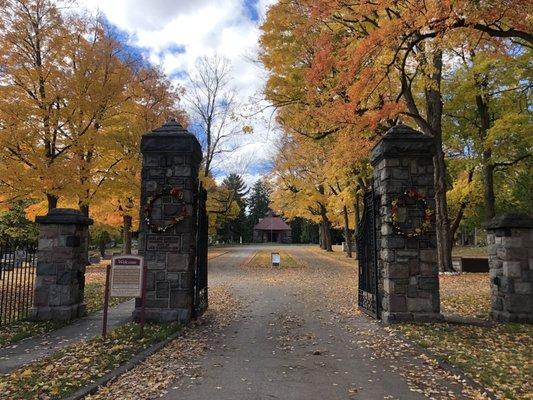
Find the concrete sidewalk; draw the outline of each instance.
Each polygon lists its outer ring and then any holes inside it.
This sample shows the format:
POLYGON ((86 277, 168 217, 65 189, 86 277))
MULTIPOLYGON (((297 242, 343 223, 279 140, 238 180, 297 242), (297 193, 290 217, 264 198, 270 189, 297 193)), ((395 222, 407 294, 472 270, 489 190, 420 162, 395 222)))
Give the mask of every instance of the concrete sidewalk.
MULTIPOLYGON (((102 326, 102 318, 103 310, 86 317, 82 318, 67 326, 40 336, 28 338, 8 346, 0 349, 0 374, 8 373, 15 369, 48 356, 62 348, 82 340, 100 335, 102 326)), ((133 299, 109 309, 108 318, 108 329, 110 330, 131 320, 134 307, 134 301, 133 299)))

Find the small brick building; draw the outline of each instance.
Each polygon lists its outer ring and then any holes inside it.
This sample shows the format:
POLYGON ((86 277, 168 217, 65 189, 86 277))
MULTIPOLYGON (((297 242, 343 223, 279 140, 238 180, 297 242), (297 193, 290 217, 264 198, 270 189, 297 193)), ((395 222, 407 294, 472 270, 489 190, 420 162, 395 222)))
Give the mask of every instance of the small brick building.
POLYGON ((292 243, 291 230, 290 226, 279 216, 272 211, 268 211, 264 218, 259 219, 259 222, 253 227, 253 241, 256 243, 265 243, 269 242, 280 243, 292 243))

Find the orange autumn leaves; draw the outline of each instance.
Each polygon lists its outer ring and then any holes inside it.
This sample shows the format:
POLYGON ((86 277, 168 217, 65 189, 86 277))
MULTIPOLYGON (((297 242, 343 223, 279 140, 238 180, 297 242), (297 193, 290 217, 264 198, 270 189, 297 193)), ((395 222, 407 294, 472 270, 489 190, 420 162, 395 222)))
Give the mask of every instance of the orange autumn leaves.
POLYGON ((160 70, 147 64, 141 57, 131 53, 117 40, 104 21, 85 15, 61 13, 54 2, 47 0, 6 1, 1 2, 3 10, 0 33, 0 62, 2 66, 2 78, 0 82, 0 183, 3 203, 22 198, 35 201, 28 214, 43 214, 47 208, 55 206, 80 208, 105 224, 119 224, 123 215, 137 215, 140 171, 139 141, 142 134, 161 124, 171 115, 186 123, 185 114, 177 107, 181 92, 170 83, 160 70))

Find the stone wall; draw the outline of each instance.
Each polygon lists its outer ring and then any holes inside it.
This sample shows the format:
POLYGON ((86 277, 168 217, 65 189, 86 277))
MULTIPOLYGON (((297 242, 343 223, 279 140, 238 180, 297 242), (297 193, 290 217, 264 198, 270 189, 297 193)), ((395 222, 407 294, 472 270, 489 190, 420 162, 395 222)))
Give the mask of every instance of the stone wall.
POLYGON ((490 269, 492 305, 491 316, 493 320, 504 322, 533 322, 533 218, 523 214, 504 214, 494 218, 487 226, 487 238, 489 250, 489 263, 490 269))
POLYGON ((371 162, 374 168, 374 188, 378 210, 376 218, 379 282, 378 292, 381 299, 381 316, 385 324, 406 321, 424 321, 441 319, 440 311, 439 280, 437 260, 435 225, 433 221, 428 231, 418 237, 407 237, 396 230, 392 223, 392 200, 402 199, 398 209, 398 225, 403 233, 415 232, 416 228, 421 226, 424 219, 424 208, 419 201, 415 201, 403 196, 403 192, 413 189, 426 197, 427 205, 435 211, 432 158, 434 153, 434 142, 432 138, 403 125, 397 125, 388 131, 381 141, 373 148, 371 162))
MULTIPOLYGON (((139 243, 139 255, 144 256, 147 267, 146 321, 162 322, 175 321, 188 322, 192 316, 193 298, 193 277, 196 259, 197 206, 198 196, 198 175, 202 155, 200 146, 196 138, 180 126, 174 119, 159 128, 144 135, 142 139, 141 148, 143 159, 141 193, 141 217, 139 243), (163 191, 175 189, 180 191, 182 199, 167 194, 153 202, 150 219, 153 226, 149 226, 145 213, 145 208, 150 200, 163 191), (180 216, 184 209, 186 214, 183 219, 164 232, 157 232, 153 227, 171 225, 176 217, 180 216)), ((141 302, 137 299, 134 317, 139 318, 141 302)))
POLYGON ((85 270, 88 258, 88 227, 93 221, 83 216, 78 210, 58 208, 51 211, 45 216, 40 216, 36 218, 39 228, 39 234, 36 276, 34 292, 34 303, 30 313, 32 320, 69 320, 86 315, 86 308, 84 302, 85 270))

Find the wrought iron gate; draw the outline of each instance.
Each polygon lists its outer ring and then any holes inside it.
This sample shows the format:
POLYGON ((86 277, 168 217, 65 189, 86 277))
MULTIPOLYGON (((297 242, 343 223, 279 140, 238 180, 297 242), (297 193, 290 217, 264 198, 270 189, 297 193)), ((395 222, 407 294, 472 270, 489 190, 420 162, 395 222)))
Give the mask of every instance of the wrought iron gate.
POLYGON ((375 211, 376 205, 374 191, 371 190, 364 194, 364 209, 362 218, 357 227, 357 245, 359 272, 358 306, 361 310, 375 318, 380 319, 380 300, 378 294, 378 281, 377 250, 377 239, 376 234, 375 211))
POLYGON ((200 316, 207 309, 208 303, 208 286, 207 288, 208 272, 208 217, 206 209, 207 192, 200 183, 198 196, 197 213, 196 257, 196 261, 194 281, 194 310, 193 308, 194 317, 200 316))
POLYGON ((0 326, 6 324, 28 317, 29 308, 33 305, 33 293, 36 268, 36 256, 37 246, 33 243, 19 243, 11 244, 8 243, 0 245, 0 326))

